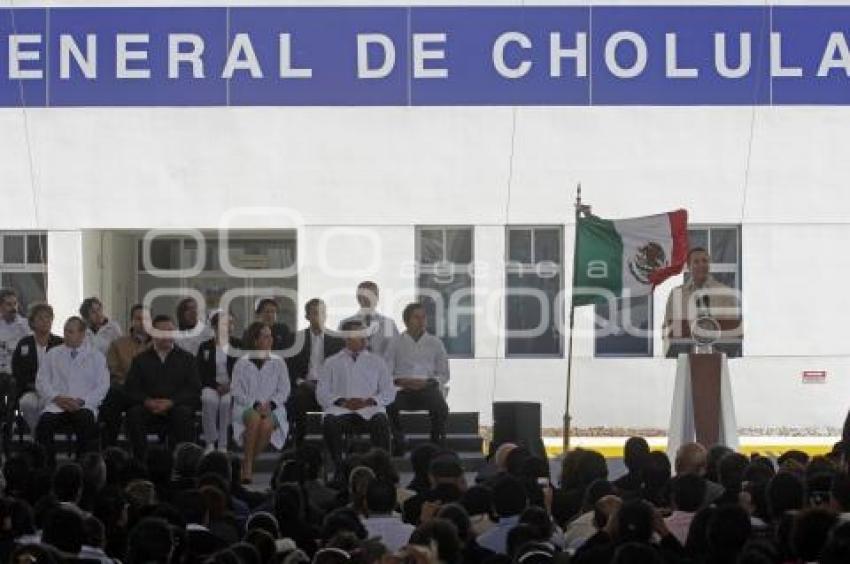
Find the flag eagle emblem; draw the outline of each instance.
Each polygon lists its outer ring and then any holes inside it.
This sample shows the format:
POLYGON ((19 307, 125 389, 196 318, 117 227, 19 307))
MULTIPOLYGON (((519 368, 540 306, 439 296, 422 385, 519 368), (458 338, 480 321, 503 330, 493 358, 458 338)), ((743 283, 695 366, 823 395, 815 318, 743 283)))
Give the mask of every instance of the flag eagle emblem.
POLYGON ((654 271, 667 265, 667 260, 665 252, 662 246, 655 242, 650 241, 646 244, 638 248, 636 253, 629 262, 629 269, 633 276, 642 284, 647 285, 651 285, 650 276, 654 271))

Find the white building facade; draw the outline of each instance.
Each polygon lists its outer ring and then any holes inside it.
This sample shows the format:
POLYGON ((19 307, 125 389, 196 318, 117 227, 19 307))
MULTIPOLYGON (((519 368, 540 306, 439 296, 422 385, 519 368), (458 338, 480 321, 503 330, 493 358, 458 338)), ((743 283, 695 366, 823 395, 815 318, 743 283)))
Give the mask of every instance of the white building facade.
MULTIPOLYGON (((453 332, 445 341, 452 354, 451 410, 481 412, 482 423, 489 423, 493 400, 541 401, 544 427, 562 426, 566 385, 567 314, 572 267, 575 188, 581 182, 584 200, 602 217, 631 217, 682 208, 689 210, 692 243, 709 246, 718 278, 741 288, 745 330, 744 357, 730 361, 738 422, 741 428, 826 430, 840 426, 850 404, 850 351, 843 319, 850 308, 845 282, 850 276, 850 196, 846 195, 850 166, 845 139, 850 123, 850 109, 842 103, 767 103, 512 104, 508 103, 251 105, 131 104, 126 106, 13 104, 0 108, 1 284, 17 287, 27 302, 46 298, 57 311, 57 324, 76 311, 83 297, 100 295, 110 316, 126 324, 130 305, 149 299, 155 310, 169 311, 177 297, 195 289, 210 309, 234 297, 231 307, 243 323, 256 296, 280 296, 285 320, 302 328, 304 303, 314 296, 326 299, 331 325, 355 310, 355 284, 374 279, 382 289, 380 310, 399 321, 405 305, 425 292, 452 296, 441 310, 453 332), (529 313, 528 301, 505 295, 521 285, 553 298, 551 310, 529 313), (533 338, 513 340, 508 330, 533 326, 543 319, 541 332, 533 338), (805 371, 826 371, 825 378, 804 378, 805 371)), ((571 403, 572 425, 579 428, 667 428, 676 362, 664 358, 658 329, 667 295, 682 275, 658 287, 648 312, 636 308, 636 321, 657 329, 651 339, 602 338, 589 307, 577 311, 571 403)), ((61 3, 14 2, 15 7, 61 7, 61 3)), ((9 71, 9 43, 1 35, 6 61, 0 71, 9 71)), ((480 5, 442 0, 414 5, 480 5)), ((606 61, 588 54, 590 71, 606 61)), ((517 57, 506 62, 515 70, 523 62, 517 57)), ((307 56, 288 69, 305 68, 307 56)), ((647 57, 670 57, 649 49, 647 57)), ((488 2, 517 7, 521 2, 488 2)))

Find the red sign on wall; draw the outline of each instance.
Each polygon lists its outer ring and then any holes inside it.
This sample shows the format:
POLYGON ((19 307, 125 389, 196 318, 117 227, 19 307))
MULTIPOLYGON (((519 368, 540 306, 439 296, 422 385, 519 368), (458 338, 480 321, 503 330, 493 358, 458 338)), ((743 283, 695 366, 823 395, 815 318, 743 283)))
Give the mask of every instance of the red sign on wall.
POLYGON ((803 371, 802 375, 802 379, 803 383, 816 384, 825 383, 826 378, 826 374, 827 374, 825 370, 819 370, 817 371, 803 371))

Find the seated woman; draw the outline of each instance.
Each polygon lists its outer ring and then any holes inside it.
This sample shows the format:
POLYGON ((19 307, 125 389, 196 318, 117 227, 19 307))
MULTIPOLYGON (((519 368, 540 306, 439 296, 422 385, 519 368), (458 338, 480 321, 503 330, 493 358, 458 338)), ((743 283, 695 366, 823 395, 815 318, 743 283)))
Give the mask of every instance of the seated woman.
POLYGON ((232 410, 230 388, 232 372, 241 351, 241 341, 233 336, 233 317, 226 312, 218 311, 211 315, 210 320, 215 336, 200 345, 197 357, 198 368, 202 386, 202 415, 203 437, 206 444, 206 453, 215 450, 217 441, 219 451, 226 452, 228 444, 228 429, 230 425, 232 410))
POLYGON ((237 444, 243 445, 243 457, 241 470, 243 483, 251 483, 255 459, 270 443, 279 450, 284 445, 288 430, 285 405, 290 393, 290 382, 286 365, 281 358, 271 353, 273 339, 270 327, 262 322, 254 322, 246 330, 242 346, 247 354, 239 359, 233 368, 231 390, 233 401, 233 434, 237 444))

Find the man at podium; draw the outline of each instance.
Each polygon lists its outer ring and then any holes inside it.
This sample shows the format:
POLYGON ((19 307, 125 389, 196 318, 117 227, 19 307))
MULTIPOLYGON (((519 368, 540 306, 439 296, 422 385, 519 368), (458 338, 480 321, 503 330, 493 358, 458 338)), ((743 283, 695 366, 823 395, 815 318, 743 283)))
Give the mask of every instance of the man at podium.
POLYGON ((687 263, 690 280, 672 290, 667 300, 664 321, 662 328, 665 354, 667 358, 675 358, 681 353, 693 351, 694 341, 691 332, 695 320, 706 317, 719 322, 720 336, 713 344, 714 350, 726 353, 727 357, 740 357, 742 351, 741 342, 739 301, 736 290, 717 281, 710 273, 710 257, 706 249, 701 247, 695 247, 688 250, 687 263))

